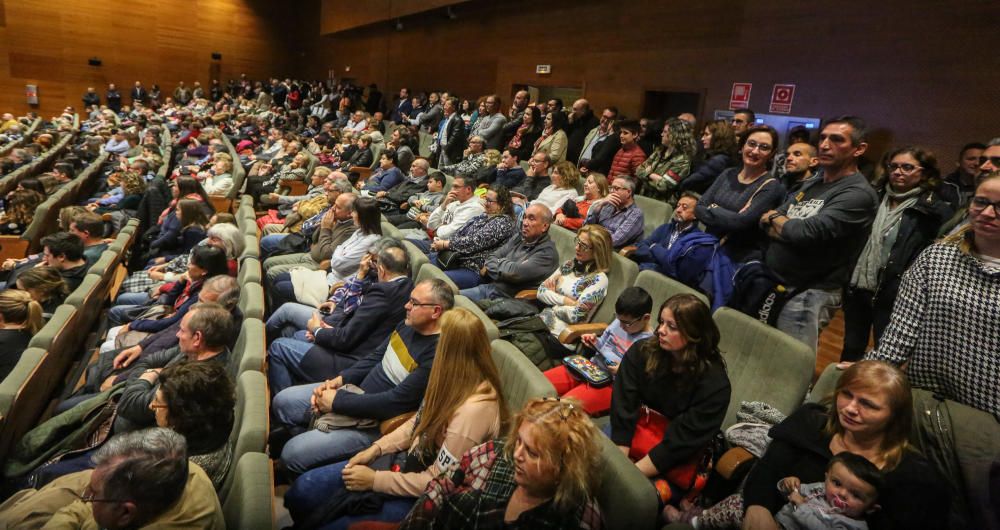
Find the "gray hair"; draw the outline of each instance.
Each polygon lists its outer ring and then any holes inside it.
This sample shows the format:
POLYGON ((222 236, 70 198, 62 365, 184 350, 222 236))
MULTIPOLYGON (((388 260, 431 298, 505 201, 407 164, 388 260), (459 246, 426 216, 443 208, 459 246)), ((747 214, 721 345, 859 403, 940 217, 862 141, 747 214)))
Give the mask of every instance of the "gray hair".
POLYGON ((188 324, 192 333, 201 331, 203 344, 209 348, 225 348, 228 344, 234 331, 231 312, 218 303, 208 302, 200 302, 191 307, 189 311, 190 317, 188 324))
POLYGON ((996 137, 992 139, 987 143, 987 147, 1000 145, 1000 137, 996 137))
POLYGON ((241 255, 245 248, 245 242, 242 234, 237 226, 229 223, 218 223, 209 228, 207 235, 210 237, 216 237, 222 240, 225 250, 227 259, 234 259, 241 255))
POLYGON ((205 281, 202 290, 208 289, 219 294, 216 303, 231 312, 237 306, 240 296, 240 287, 237 279, 225 274, 221 274, 212 277, 205 281))
POLYGON ((424 279, 418 284, 429 284, 431 291, 431 296, 436 303, 441 305, 442 312, 450 310, 454 307, 455 299, 455 293, 453 289, 445 280, 438 278, 424 279))
MULTIPOLYGON (((548 207, 543 204, 537 203, 528 204, 528 208, 537 207, 539 220, 541 220, 543 223, 550 224, 553 222, 554 218, 551 211, 548 207)), ((527 211, 527 208, 524 210, 527 211)))
POLYGON ((351 193, 354 189, 348 180, 344 179, 336 179, 331 185, 332 189, 341 193, 351 193))
POLYGON ((623 180, 625 183, 623 187, 627 188, 630 192, 634 193, 636 185, 634 181, 626 175, 620 175, 613 178, 612 181, 617 180, 623 180))
POLYGON ((188 476, 187 444, 183 436, 168 428, 152 428, 114 436, 93 455, 92 460, 96 467, 113 466, 105 476, 103 495, 110 499, 132 500, 140 508, 140 520, 149 520, 163 512, 177 501, 184 491, 188 476))

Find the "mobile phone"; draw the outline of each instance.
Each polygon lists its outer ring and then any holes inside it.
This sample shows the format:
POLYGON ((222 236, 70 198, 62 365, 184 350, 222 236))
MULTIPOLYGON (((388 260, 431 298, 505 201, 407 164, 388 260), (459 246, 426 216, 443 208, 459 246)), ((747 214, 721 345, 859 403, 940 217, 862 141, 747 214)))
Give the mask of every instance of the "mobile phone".
POLYGON ((327 315, 331 314, 331 311, 329 307, 321 307, 317 310, 320 314, 327 315))

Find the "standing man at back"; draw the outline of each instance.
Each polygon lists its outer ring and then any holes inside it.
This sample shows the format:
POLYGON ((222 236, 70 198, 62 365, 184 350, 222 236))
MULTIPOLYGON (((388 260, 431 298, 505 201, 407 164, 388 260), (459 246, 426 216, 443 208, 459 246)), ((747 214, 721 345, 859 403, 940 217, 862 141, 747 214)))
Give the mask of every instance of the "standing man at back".
POLYGON ((766 264, 790 290, 799 292, 785 304, 778 318, 777 327, 816 350, 820 331, 829 322, 842 300, 842 288, 848 281, 858 254, 865 242, 868 228, 873 221, 878 203, 878 196, 858 167, 858 160, 867 150, 865 122, 859 118, 844 116, 826 123, 820 136, 818 154, 820 170, 817 177, 805 183, 801 189, 776 210, 770 210, 761 217, 760 223, 771 239, 765 258, 766 264))

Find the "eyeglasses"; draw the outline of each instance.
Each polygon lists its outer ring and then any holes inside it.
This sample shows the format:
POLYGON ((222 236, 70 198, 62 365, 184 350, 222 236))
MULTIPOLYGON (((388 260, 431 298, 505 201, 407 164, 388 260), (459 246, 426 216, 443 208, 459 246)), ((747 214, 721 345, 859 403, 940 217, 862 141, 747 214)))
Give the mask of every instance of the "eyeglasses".
POLYGON ((574 242, 575 246, 585 251, 591 251, 594 247, 590 244, 584 243, 579 237, 575 237, 574 242))
POLYGON ((411 297, 408 302, 411 307, 440 307, 440 304, 432 303, 423 303, 411 297))
POLYGON ((496 199, 491 199, 487 197, 484 197, 484 201, 487 203, 497 203, 500 202, 496 199))
POLYGON ((759 143, 756 141, 751 139, 746 141, 745 145, 748 149, 750 151, 757 149, 762 153, 767 153, 774 149, 772 145, 764 143, 759 143))
POLYGON ((619 323, 622 328, 626 328, 631 327, 644 319, 646 315, 636 318, 630 321, 625 320, 618 316, 619 323))
POLYGON ((88 486, 82 495, 72 492, 73 495, 77 497, 80 501, 85 503, 106 502, 117 503, 130 501, 132 499, 124 499, 96 498, 94 493, 88 486))
POLYGON ((992 166, 996 168, 1000 168, 1000 156, 994 156, 988 157, 984 156, 980 156, 978 160, 980 165, 984 165, 988 160, 992 166))
POLYGON ((995 215, 1000 215, 1000 201, 993 202, 984 197, 978 196, 972 198, 970 205, 970 211, 977 213, 983 213, 988 207, 992 206, 995 215))
POLYGON ((922 167, 907 163, 898 164, 894 163, 891 163, 886 166, 890 173, 900 169, 904 172, 908 174, 918 170, 922 169, 922 167))
POLYGON ((630 188, 613 185, 609 186, 609 190, 613 192, 622 191, 632 191, 628 189, 630 188))

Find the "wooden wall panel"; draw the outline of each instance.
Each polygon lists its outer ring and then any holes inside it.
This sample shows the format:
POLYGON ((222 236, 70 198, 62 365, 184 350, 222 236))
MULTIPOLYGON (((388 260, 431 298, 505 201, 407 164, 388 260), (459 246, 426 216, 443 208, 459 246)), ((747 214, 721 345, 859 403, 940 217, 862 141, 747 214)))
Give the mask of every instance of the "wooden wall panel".
POLYGON ((404 84, 415 90, 450 89, 467 98, 497 91, 508 101, 512 83, 585 87, 585 95, 595 105, 615 104, 632 116, 640 112, 644 90, 667 87, 706 93, 705 112, 726 108, 732 82, 753 82, 751 107, 766 113, 773 83, 796 83, 793 114, 820 117, 849 113, 865 117, 876 130, 873 147, 879 152, 891 144, 916 143, 936 150, 949 172, 962 143, 1000 135, 995 118, 1000 96, 1000 70, 994 67, 993 50, 1000 48, 1000 35, 995 30, 1000 14, 1000 3, 969 0, 942 3, 931 0, 869 2, 849 1, 827 6, 786 0, 751 3, 723 0, 696 2, 611 2, 595 0, 512 0, 501 3, 466 3, 454 7, 459 20, 447 21, 435 12, 406 18, 403 32, 381 24, 322 37, 303 64, 302 74, 316 76, 334 67, 339 75, 379 84, 387 94, 404 84), (552 75, 534 75, 535 64, 552 64, 552 75))
POLYGON ((133 82, 140 79, 147 88, 155 82, 168 95, 181 80, 190 85, 196 80, 208 87, 212 52, 222 53, 221 76, 224 80, 244 72, 256 80, 269 75, 291 75, 295 73, 296 27, 303 19, 316 17, 319 7, 318 0, 299 1, 295 9, 271 0, 191 0, 183 2, 165 2, 154 0, 135 0, 125 3, 109 0, 67 0, 56 2, 8 2, 4 3, 6 27, 0 27, 0 111, 25 112, 24 84, 38 84, 41 105, 36 109, 45 116, 55 114, 67 105, 81 106, 80 99, 87 86, 95 86, 102 97, 108 81, 117 83, 125 101, 133 82), (88 66, 87 59, 98 56, 104 64, 99 67, 88 66))
POLYGON ((321 34, 326 35, 361 27, 379 22, 389 21, 394 23, 394 19, 462 3, 469 0, 367 0, 360 2, 353 0, 322 0, 320 15, 321 34))

